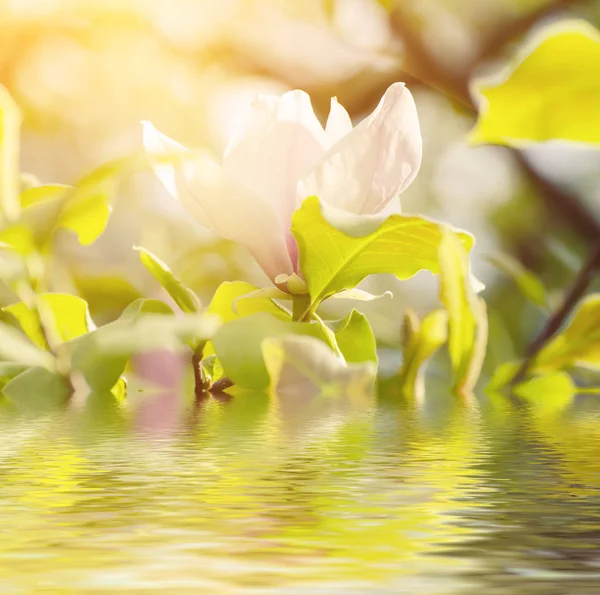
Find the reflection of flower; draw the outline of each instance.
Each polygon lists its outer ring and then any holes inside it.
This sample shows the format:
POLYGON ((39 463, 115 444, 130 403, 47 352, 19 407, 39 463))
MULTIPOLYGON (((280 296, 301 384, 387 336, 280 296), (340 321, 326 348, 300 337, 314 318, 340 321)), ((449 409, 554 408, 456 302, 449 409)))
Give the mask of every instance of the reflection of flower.
MULTIPOLYGON (((420 167, 422 150, 416 106, 411 94, 402 83, 395 83, 387 90, 374 112, 354 128, 345 109, 333 98, 325 130, 316 118, 308 95, 301 91, 291 91, 279 97, 261 96, 255 100, 244 123, 230 141, 221 167, 206 156, 185 160, 182 166, 160 165, 156 171, 171 194, 180 200, 193 217, 218 235, 246 246, 269 277, 298 272, 296 243, 290 231, 292 214, 307 196, 316 195, 326 204, 351 213, 362 215, 381 213, 413 181, 420 167)), ((149 124, 145 124, 144 142, 147 149, 153 153, 181 151, 182 147, 159 132, 149 124)))

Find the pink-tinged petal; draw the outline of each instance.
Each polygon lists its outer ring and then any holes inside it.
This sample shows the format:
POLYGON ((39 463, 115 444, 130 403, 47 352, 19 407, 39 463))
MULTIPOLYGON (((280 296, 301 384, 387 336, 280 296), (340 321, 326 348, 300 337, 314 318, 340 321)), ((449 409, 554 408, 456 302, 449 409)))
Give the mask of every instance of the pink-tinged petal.
POLYGON ((353 129, 351 118, 346 110, 337 100, 335 97, 331 99, 331 106, 325 129, 330 141, 332 145, 336 143, 340 140, 353 129))
POLYGON ((324 202, 341 209, 358 214, 378 213, 393 199, 409 186, 419 171, 422 155, 422 142, 417 112, 413 97, 403 83, 395 83, 386 92, 374 112, 332 147, 324 158, 298 185, 299 200, 315 194, 324 202))
POLYGON ((330 145, 327 135, 315 115, 308 95, 301 91, 290 91, 279 97, 259 96, 253 103, 244 124, 232 139, 225 153, 223 167, 269 203, 278 215, 284 230, 289 228, 292 214, 296 207, 296 191, 298 181, 318 163, 330 145))
MULTIPOLYGON (((180 165, 160 165, 156 167, 157 174, 173 196, 179 200, 190 214, 200 223, 219 236, 243 245, 248 249, 261 267, 271 279, 282 273, 291 274, 294 269, 288 251, 285 231, 271 205, 247 188, 224 169, 204 154, 197 154, 192 158, 183 159, 180 165)), ((146 123, 144 127, 144 144, 147 150, 155 154, 167 154, 184 149, 180 145, 159 132, 150 124, 146 123)))

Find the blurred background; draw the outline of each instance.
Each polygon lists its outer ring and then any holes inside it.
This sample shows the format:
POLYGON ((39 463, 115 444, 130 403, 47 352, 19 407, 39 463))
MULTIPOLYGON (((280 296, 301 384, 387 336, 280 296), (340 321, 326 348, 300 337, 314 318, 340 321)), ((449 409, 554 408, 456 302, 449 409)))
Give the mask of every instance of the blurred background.
MULTIPOLYGON (((189 147, 209 146, 219 156, 248 102, 257 93, 279 93, 294 87, 310 92, 318 117, 325 118, 331 96, 337 96, 356 122, 373 109, 391 82, 404 80, 416 97, 424 140, 424 163, 417 181, 402 197, 403 209, 457 225, 475 234, 477 241, 473 264, 476 275, 486 283, 492 338, 488 366, 513 358, 544 315, 486 261, 488 254, 507 252, 537 274, 556 293, 573 277, 600 228, 596 222, 600 214, 600 156, 597 151, 551 144, 524 154, 497 147, 470 147, 465 139, 476 118, 477 104, 469 89, 473 76, 499 67, 535 28, 551 20, 576 16, 600 24, 600 0, 169 0, 0 0, 0 82, 8 88, 24 111, 22 169, 45 182, 73 183, 103 162, 141 150, 140 120, 151 120, 159 129, 189 147)), ((155 252, 206 300, 222 280, 246 279, 260 283, 265 279, 240 248, 215 238, 191 222, 170 199, 151 173, 124 177, 114 198, 114 215, 106 232, 95 245, 83 248, 66 231, 61 238, 61 257, 52 276, 56 289, 75 291, 87 298, 97 322, 113 319, 135 297, 159 291, 140 265, 132 245, 141 244, 155 252)), ((407 283, 384 278, 369 281, 371 290, 393 289, 395 296, 367 306, 380 340, 393 346, 399 340, 403 309, 407 304, 424 313, 437 304, 438 288, 432 276, 421 275, 407 283)))

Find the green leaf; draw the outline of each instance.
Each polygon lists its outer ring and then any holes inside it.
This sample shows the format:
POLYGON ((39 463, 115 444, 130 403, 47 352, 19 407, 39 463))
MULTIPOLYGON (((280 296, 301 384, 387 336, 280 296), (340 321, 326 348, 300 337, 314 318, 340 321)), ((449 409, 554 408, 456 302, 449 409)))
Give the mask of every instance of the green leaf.
MULTIPOLYGON (((408 279, 421 270, 428 270, 435 274, 439 272, 438 253, 444 227, 420 217, 393 215, 384 220, 380 217, 351 215, 321 207, 317 197, 308 197, 293 215, 292 230, 298 244, 301 269, 308 285, 311 303, 306 313, 307 317, 313 314, 322 301, 341 291, 354 288, 370 274, 383 273, 393 274, 400 279, 408 279)), ((461 232, 460 237, 466 249, 470 249, 473 243, 472 237, 461 232)))
POLYGON ((262 353, 270 381, 271 390, 279 397, 293 397, 306 402, 309 398, 324 394, 340 396, 350 391, 357 393, 366 393, 373 385, 376 373, 376 366, 371 362, 360 364, 347 364, 337 357, 322 341, 310 336, 292 336, 269 337, 262 342, 262 353))
POLYGON ((291 320, 290 315, 275 305, 270 297, 251 298, 243 299, 245 297, 260 291, 260 289, 248 283, 238 281, 234 282, 224 282, 217 289, 208 307, 208 312, 219 316, 224 323, 259 312, 264 312, 282 320, 291 320))
POLYGON ((516 362, 506 362, 498 366, 495 370, 486 388, 487 391, 496 392, 511 382, 521 367, 523 362, 518 361, 516 362))
POLYGON ((4 221, 15 221, 19 218, 20 209, 18 196, 20 184, 19 162, 20 152, 20 139, 21 113, 16 103, 4 87, 0 85, 0 215, 4 221))
POLYGON ((369 361, 377 364, 378 360, 376 348, 376 341, 369 322, 365 316, 356 310, 353 310, 341 323, 335 333, 335 338, 339 349, 343 355, 347 363, 363 363, 369 361))
MULTIPOLYGON (((45 308, 52 315, 58 338, 64 343, 87 333, 93 326, 85 300, 71 294, 46 293, 38 296, 38 303, 40 308, 45 308)), ((2 310, 15 317, 23 331, 31 341, 43 349, 47 348, 46 342, 41 332, 36 312, 28 307, 25 303, 21 302, 6 307, 2 310)))
POLYGON ((185 286, 169 268, 165 263, 149 251, 141 247, 134 247, 135 250, 139 251, 141 262, 145 267, 168 293, 183 312, 190 313, 198 312, 201 308, 201 304, 194 292, 185 286))
POLYGON ((543 348, 533 362, 532 369, 543 372, 547 372, 580 366, 600 371, 600 293, 588 295, 579 305, 567 327, 543 348))
POLYGON ((513 394, 527 400, 529 404, 535 407, 536 413, 541 413, 545 414, 558 412, 562 410, 572 402, 577 392, 577 388, 568 374, 564 372, 555 372, 550 374, 535 377, 513 388, 513 394))
POLYGON ((6 361, 33 367, 43 367, 49 370, 55 370, 55 358, 49 353, 30 342, 22 333, 8 325, 0 323, 0 360, 6 361))
POLYGON ((471 141, 479 143, 492 143, 518 147, 522 147, 532 143, 549 141, 555 139, 598 144, 600 140, 600 89, 600 33, 584 20, 564 20, 545 27, 510 63, 503 74, 491 80, 478 80, 474 86, 483 99, 477 126, 471 135, 471 141))
POLYGON ((487 318, 484 301, 474 292, 468 256, 459 238, 452 232, 448 231, 444 235, 439 248, 441 291, 441 300, 448 313, 448 349, 455 378, 455 387, 457 391, 467 393, 473 389, 479 377, 487 342, 487 318))
POLYGON ((2 390, 5 396, 11 400, 17 407, 29 410, 44 411, 63 405, 68 401, 71 391, 64 377, 43 368, 31 368, 12 379, 2 390))
POLYGON ((328 340, 319 323, 301 323, 285 321, 271 313, 259 312, 229 322, 220 328, 212 340, 212 344, 226 376, 230 378, 236 385, 252 389, 266 389, 269 385, 269 377, 263 358, 261 345, 264 339, 289 335, 303 335, 315 337, 328 344, 328 340))
POLYGON ((403 330, 403 341, 404 345, 403 362, 399 372, 399 380, 402 392, 408 396, 422 397, 424 389, 424 367, 433 354, 445 343, 448 337, 448 313, 443 310, 437 310, 430 312, 420 323, 416 314, 411 310, 406 311, 403 330))
POLYGON ((524 267, 520 262, 508 255, 504 254, 497 254, 488 257, 488 260, 497 268, 512 278, 514 282, 523 295, 532 302, 541 307, 548 308, 548 303, 547 296, 545 288, 539 277, 524 267))
POLYGON ((134 320, 139 316, 143 314, 158 314, 173 315, 174 313, 171 307, 159 300, 144 298, 139 298, 127 306, 118 320, 134 320))

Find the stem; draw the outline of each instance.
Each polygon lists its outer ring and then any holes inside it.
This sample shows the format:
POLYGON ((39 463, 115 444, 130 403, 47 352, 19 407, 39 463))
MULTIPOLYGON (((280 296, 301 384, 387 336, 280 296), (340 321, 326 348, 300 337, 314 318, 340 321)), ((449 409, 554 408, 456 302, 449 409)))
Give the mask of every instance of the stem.
POLYGON ((517 372, 511 382, 511 386, 516 385, 524 379, 533 361, 540 351, 545 345, 557 332, 583 296, 587 290, 597 270, 600 269, 600 241, 598 241, 584 265, 578 274, 563 300, 561 307, 550 317, 542 330, 536 338, 530 345, 526 352, 525 359, 517 372))
POLYGON ((192 356, 191 361, 193 369, 194 377, 194 393, 196 399, 200 399, 205 392, 204 380, 201 368, 201 356, 195 351, 192 356))
POLYGON ((292 321, 305 321, 307 318, 307 313, 310 312, 310 296, 307 294, 300 295, 293 295, 293 304, 292 321))
POLYGON ((217 381, 210 387, 209 392, 214 395, 215 394, 221 393, 227 389, 233 387, 234 385, 233 381, 226 377, 223 377, 217 381))

